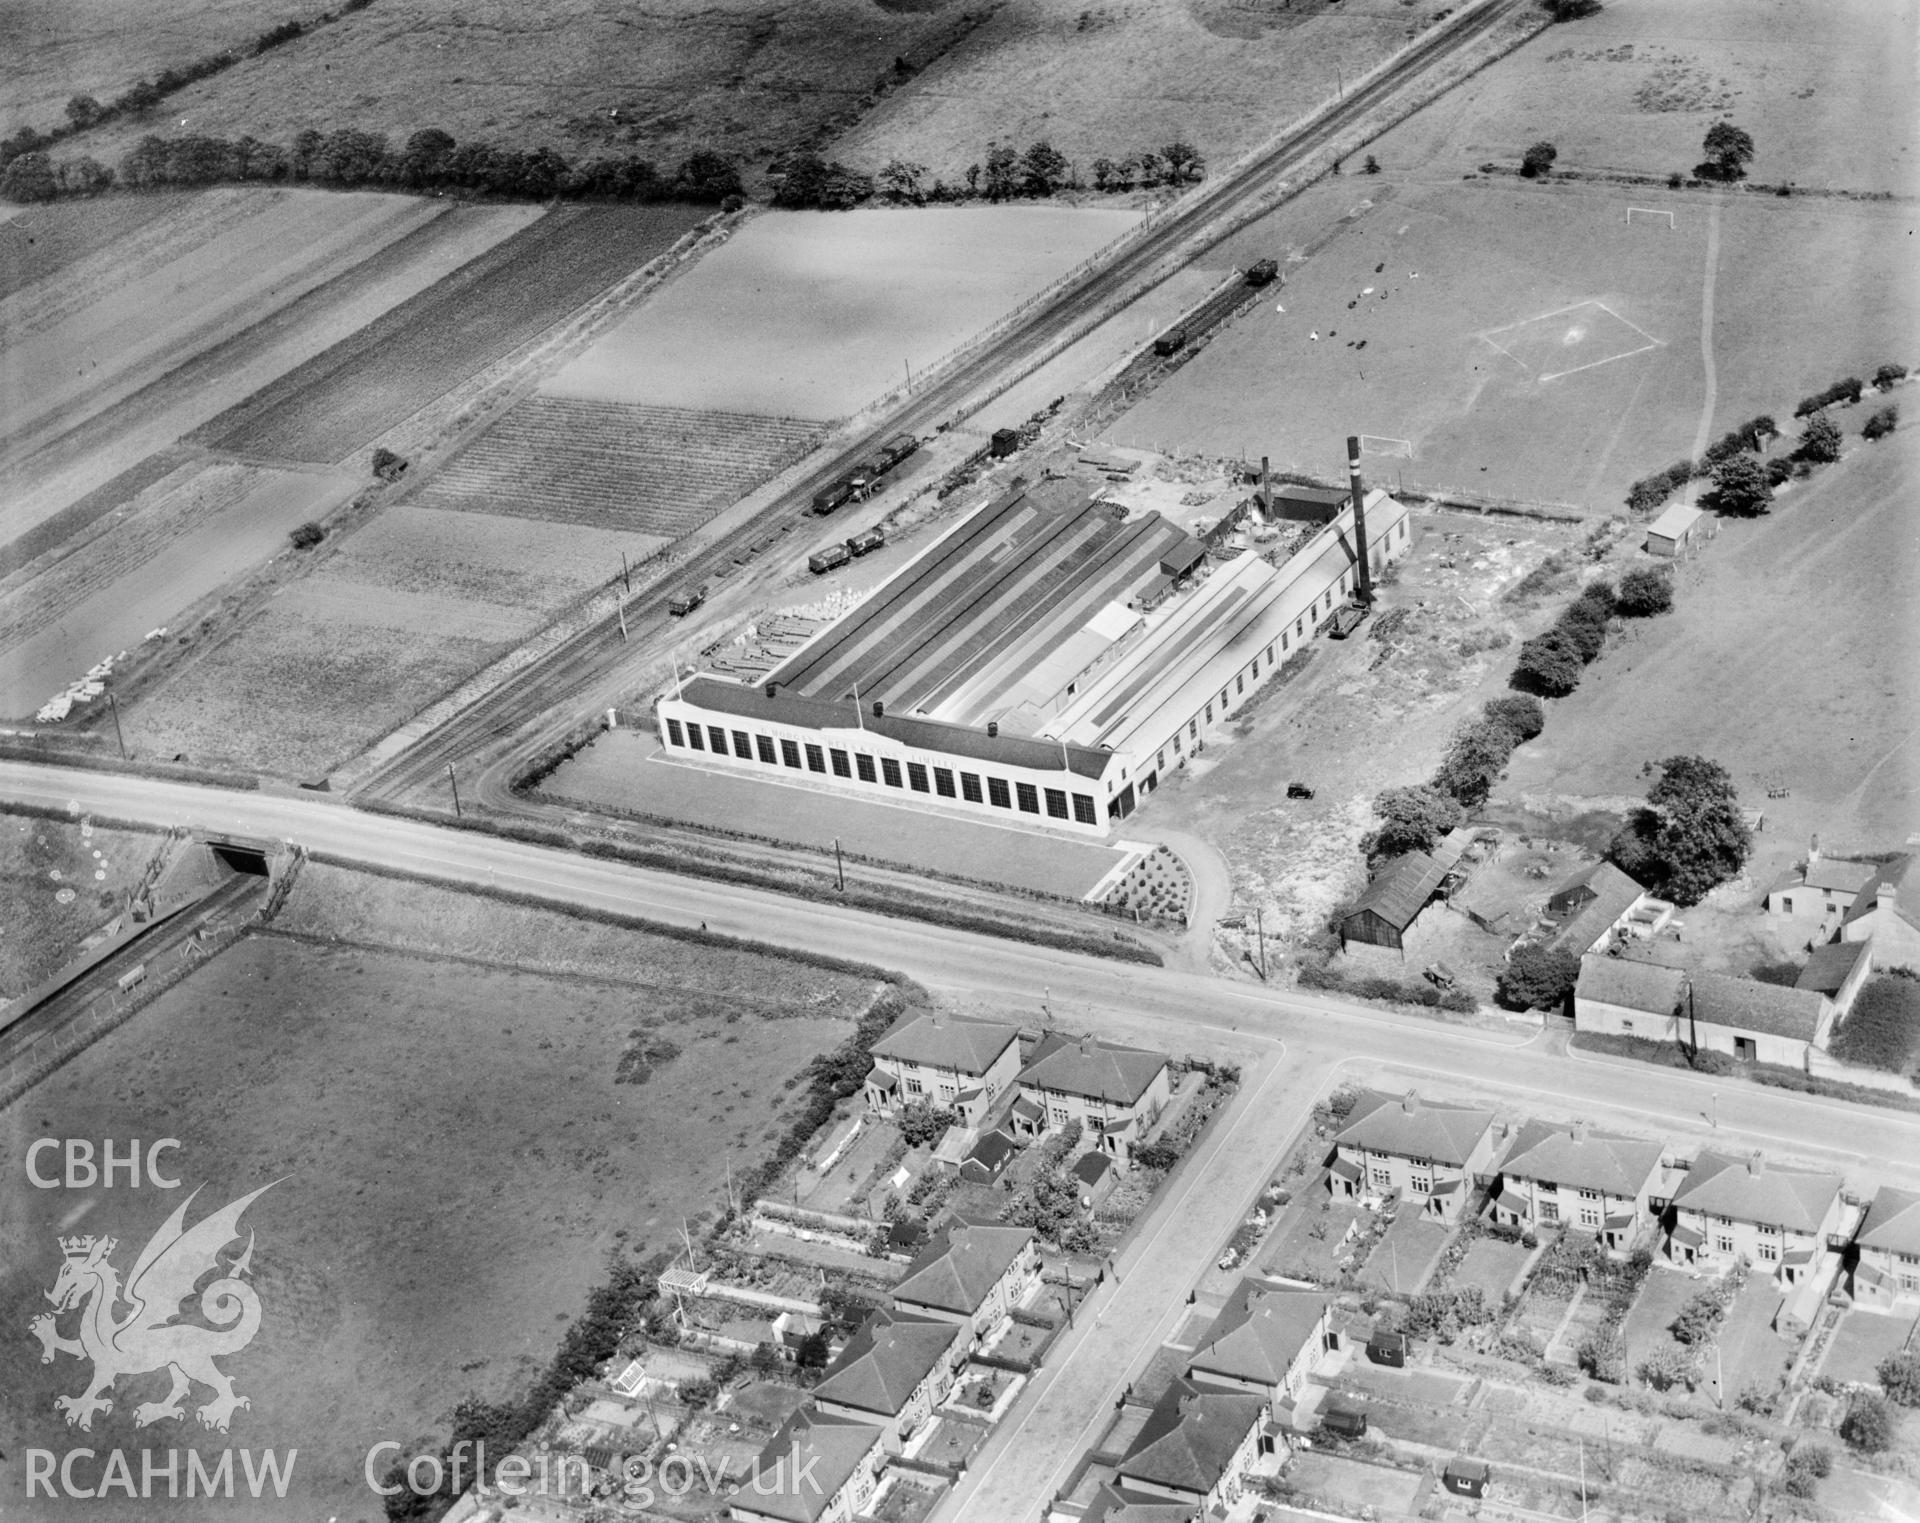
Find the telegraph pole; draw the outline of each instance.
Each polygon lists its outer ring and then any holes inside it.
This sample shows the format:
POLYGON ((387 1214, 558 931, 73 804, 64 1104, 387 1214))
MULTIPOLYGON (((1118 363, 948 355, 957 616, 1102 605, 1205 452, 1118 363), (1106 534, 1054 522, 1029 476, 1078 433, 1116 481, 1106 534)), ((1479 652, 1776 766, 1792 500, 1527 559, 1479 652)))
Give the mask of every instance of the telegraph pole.
POLYGON ((453 801, 456 813, 456 818, 461 818, 462 814, 454 765, 450 761, 447 765, 447 771, 453 795, 453 801))
POLYGON ((630 568, 626 552, 622 551, 623 584, 626 592, 631 593, 630 568))
POLYGON ((122 760, 128 759, 127 752, 117 710, 117 704, 114 696, 110 691, 107 695, 110 714, 113 721, 118 747, 122 760))
POLYGON ((836 873, 838 889, 842 894, 845 890, 844 873, 840 838, 835 838, 834 844, 836 863, 836 873))

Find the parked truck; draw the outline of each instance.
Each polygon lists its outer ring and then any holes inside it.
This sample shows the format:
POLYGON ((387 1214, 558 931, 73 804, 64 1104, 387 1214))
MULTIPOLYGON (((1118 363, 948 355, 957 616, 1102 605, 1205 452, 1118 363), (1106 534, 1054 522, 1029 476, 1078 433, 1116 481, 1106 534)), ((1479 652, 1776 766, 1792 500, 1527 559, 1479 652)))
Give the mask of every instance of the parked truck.
POLYGON ((1252 263, 1245 276, 1246 284, 1255 287, 1262 287, 1271 283, 1279 276, 1279 266, 1277 260, 1270 258, 1265 258, 1252 263))
POLYGON ((875 525, 848 538, 844 543, 845 548, 852 556, 862 556, 883 546, 886 540, 883 526, 875 525))
POLYGON ((812 511, 818 515, 825 516, 850 499, 854 494, 854 487, 850 479, 842 477, 815 494, 812 504, 812 511))
POLYGON ((823 574, 847 563, 852 557, 853 553, 847 544, 842 543, 828 546, 809 557, 808 566, 810 571, 815 574, 823 574))
POLYGON ((703 584, 684 589, 669 602, 669 613, 676 617, 684 617, 699 607, 706 599, 707 587, 703 584))

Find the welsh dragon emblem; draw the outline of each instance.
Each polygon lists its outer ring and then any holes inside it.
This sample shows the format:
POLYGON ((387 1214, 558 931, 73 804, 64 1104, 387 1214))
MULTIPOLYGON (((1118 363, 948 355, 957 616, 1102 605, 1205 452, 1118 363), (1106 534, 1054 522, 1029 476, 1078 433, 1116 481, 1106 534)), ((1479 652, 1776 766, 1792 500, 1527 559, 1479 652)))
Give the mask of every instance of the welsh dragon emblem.
POLYGON ((271 1183, 186 1227, 185 1216, 199 1189, 185 1199, 141 1251, 123 1288, 111 1258, 118 1241, 90 1236, 59 1239, 64 1259, 54 1286, 44 1294, 55 1310, 35 1316, 29 1328, 42 1344, 44 1364, 61 1352, 93 1362, 93 1377, 84 1394, 54 1398, 69 1425, 90 1431, 95 1414, 112 1410, 112 1398, 104 1394, 122 1377, 169 1370, 173 1386, 163 1400, 142 1402, 134 1410, 136 1427, 185 1416, 183 1401, 197 1384, 212 1388, 214 1397, 196 1410, 202 1425, 225 1433, 236 1409, 252 1405, 213 1361, 246 1348, 260 1328, 261 1302, 249 1279, 254 1243, 250 1230, 245 1250, 230 1263, 221 1263, 220 1251, 238 1238, 239 1216, 271 1183), (210 1270, 219 1273, 198 1295, 198 1306, 211 1328, 178 1321, 181 1305, 210 1270), (61 1336, 57 1320, 78 1309, 78 1338, 61 1336))

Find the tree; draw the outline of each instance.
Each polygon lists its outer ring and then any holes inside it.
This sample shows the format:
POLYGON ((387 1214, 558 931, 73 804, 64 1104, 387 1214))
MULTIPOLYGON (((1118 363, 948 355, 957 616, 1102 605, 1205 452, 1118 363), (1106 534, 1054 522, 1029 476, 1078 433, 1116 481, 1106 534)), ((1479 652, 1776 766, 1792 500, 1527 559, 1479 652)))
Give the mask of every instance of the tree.
POLYGON ((796 1363, 801 1369, 821 1369, 827 1365, 830 1359, 830 1344, 825 1332, 817 1331, 804 1335, 795 1347, 796 1363))
POLYGON ((1204 161, 1198 150, 1186 142, 1177 140, 1163 146, 1159 151, 1168 166, 1168 179, 1176 183, 1200 179, 1204 173, 1204 161))
POLYGON ((1723 120, 1713 124, 1706 132, 1702 145, 1707 161, 1698 168, 1703 177, 1732 181, 1743 177, 1756 149, 1750 134, 1729 121, 1723 120))
POLYGON ((1627 1355, 1623 1341, 1616 1330, 1602 1329, 1586 1336, 1575 1352, 1579 1368, 1594 1379, 1613 1384, 1624 1384, 1627 1372, 1627 1355))
POLYGON ((1559 697, 1571 693, 1578 684, 1585 662, 1578 648, 1560 628, 1556 627, 1523 643, 1509 684, 1518 690, 1549 697, 1559 697))
POLYGON ((1002 144, 990 145, 986 163, 984 177, 985 192, 990 199, 997 201, 1010 198, 1018 189, 1020 156, 1009 146, 1002 144))
POLYGON ((1569 22, 1599 13, 1602 8, 1600 0, 1540 0, 1555 23, 1569 22))
POLYGON ((1554 1009, 1563 1005, 1579 977, 1580 961, 1578 954, 1535 944, 1515 949, 1501 973, 1496 988, 1496 996, 1502 1005, 1513 1010, 1554 1009))
POLYGON ((1553 164, 1557 158, 1557 148, 1550 142, 1542 140, 1529 147, 1523 155, 1520 173, 1527 178, 1542 178, 1550 174, 1553 164))
POLYGON ((1094 159, 1091 168, 1095 189, 1104 192, 1115 182, 1117 167, 1111 159, 1104 157, 1094 159))
POLYGON ((1897 426, 1899 414, 1898 406, 1891 404, 1878 410, 1867 419, 1862 429, 1862 437, 1869 441, 1876 441, 1894 431, 1897 426))
POLYGON ((1902 365, 1890 363, 1879 366, 1872 377, 1875 388, 1883 392, 1889 391, 1909 374, 1908 368, 1902 365))
POLYGON ((743 194, 744 190, 738 167, 732 159, 711 150, 697 150, 689 155, 676 172, 675 183, 680 193, 690 200, 698 202, 718 203, 730 196, 743 194))
POLYGON ((1703 758, 1674 756, 1661 763, 1661 776, 1648 791, 1648 808, 1638 811, 1609 846, 1609 855, 1628 875, 1659 889, 1663 896, 1685 906, 1697 903, 1711 889, 1736 875, 1752 852, 1751 836, 1740 812, 1733 783, 1724 768, 1703 758))
POLYGON ((1816 463, 1830 463, 1840 458, 1843 437, 1840 428, 1822 410, 1808 417, 1796 454, 1801 458, 1816 463))
POLYGON ((920 182, 928 172, 926 165, 895 158, 882 167, 878 177, 880 186, 884 194, 895 203, 923 204, 925 199, 920 182))
POLYGON ((1462 809, 1452 798, 1433 786, 1389 788, 1376 796, 1373 807, 1383 824, 1362 841, 1362 847, 1369 858, 1398 856, 1414 850, 1429 851, 1445 833, 1461 823, 1462 809))
POLYGON ((1713 477, 1716 503, 1722 511, 1753 517, 1766 511, 1773 498, 1764 464, 1752 454, 1741 453, 1723 461, 1716 468, 1713 477))
POLYGON ((1451 797, 1464 807, 1473 808, 1485 801, 1493 784, 1505 769, 1513 747, 1513 734, 1505 725, 1482 718, 1463 726, 1456 734, 1433 779, 1434 788, 1451 797))
POLYGON ((1622 578, 1618 591, 1616 606, 1623 615, 1636 618, 1652 616, 1670 610, 1673 603, 1672 578, 1661 570, 1644 567, 1631 570, 1622 578))
POLYGON ((19 203, 50 201, 58 195, 58 185, 51 161, 46 153, 37 151, 22 154, 12 159, 0 173, 0 198, 19 203))
POLYGON ((1876 1373, 1887 1396, 1896 1403, 1905 1407, 1920 1407, 1920 1350, 1906 1350, 1890 1354, 1878 1365, 1876 1373))
POLYGON ((1612 601, 1609 587, 1606 604, 1585 597, 1577 599, 1564 610, 1554 626, 1554 631, 1562 635, 1577 652, 1583 663, 1591 663, 1604 649, 1612 601))
POLYGON ((937 1141, 953 1123, 954 1117, 951 1109, 934 1107, 922 1098, 902 1108, 898 1121, 901 1136, 910 1148, 924 1147, 937 1141))
POLYGON ((1369 175, 1378 175, 1383 171, 1375 155, 1367 154, 1363 166, 1363 172, 1369 175))
POLYGON ((1544 731, 1545 717, 1544 709, 1538 698, 1528 695, 1513 695, 1490 700, 1483 707, 1483 713, 1487 719, 1508 729, 1512 735, 1514 746, 1526 743, 1544 731))
POLYGON ((1855 1396, 1840 1426, 1841 1437, 1858 1452, 1870 1454, 1884 1452, 1892 1447, 1897 1427, 1896 1415, 1886 1397, 1873 1393, 1862 1393, 1855 1396))
POLYGON ((69 99, 64 109, 67 119, 74 131, 84 131, 99 121, 106 110, 96 98, 88 94, 76 94, 69 99))
POLYGON ((1151 186, 1160 183, 1166 173, 1166 163, 1160 154, 1149 150, 1139 154, 1133 162, 1137 167, 1138 176, 1142 185, 1151 186))
POLYGON ((1697 1377, 1694 1365, 1690 1357, 1679 1349, 1669 1345, 1658 1347, 1641 1362, 1638 1372, 1642 1380, 1655 1389, 1663 1392, 1682 1385, 1691 1390, 1697 1377))
POLYGON ((1069 172, 1068 160, 1043 138, 1031 144, 1021 159, 1022 184, 1028 194, 1038 197, 1051 196, 1055 189, 1066 183, 1069 172))
POLYGON ((114 179, 113 171, 90 156, 83 155, 74 159, 63 161, 57 166, 56 175, 60 195, 91 195, 100 193, 110 188, 114 179))

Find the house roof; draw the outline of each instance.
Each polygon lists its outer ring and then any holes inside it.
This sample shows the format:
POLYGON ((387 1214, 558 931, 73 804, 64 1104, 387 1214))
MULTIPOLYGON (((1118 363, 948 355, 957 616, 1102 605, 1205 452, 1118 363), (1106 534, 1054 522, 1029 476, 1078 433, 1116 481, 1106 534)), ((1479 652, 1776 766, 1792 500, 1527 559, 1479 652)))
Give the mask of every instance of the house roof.
POLYGON ((1404 931, 1426 905, 1445 877, 1446 868, 1425 852, 1414 851, 1392 859, 1380 869, 1342 918, 1348 920, 1370 912, 1398 930, 1404 931))
POLYGON ((974 1076, 984 1075, 1018 1036, 1017 1026, 922 1010, 908 1012, 871 1046, 872 1054, 918 1065, 951 1069, 974 1076))
POLYGON ((1696 1022, 1809 1042, 1814 1041, 1828 1001, 1815 990, 1782 987, 1739 976, 1695 971, 1690 977, 1690 1014, 1696 1022))
POLYGON ((1882 1186, 1868 1207, 1858 1238, 1860 1246, 1910 1254, 1920 1254, 1920 1193, 1882 1186))
POLYGON ((881 1308, 870 1315, 848 1342, 814 1391, 816 1397, 891 1418, 901 1412, 917 1386, 932 1372, 958 1336, 954 1323, 881 1308))
POLYGON ((1190 1523, 1194 1516, 1192 1504, 1137 1493, 1125 1487, 1106 1483, 1098 1488, 1081 1523, 1190 1523))
MULTIPOLYGON (((1843 923, 1849 924, 1873 912, 1883 891, 1899 896, 1914 860, 1912 855, 1903 855, 1876 867, 1872 877, 1863 885, 1843 918, 1843 923)), ((1893 911, 1911 923, 1915 923, 1913 900, 1907 897, 1895 897, 1893 911)))
POLYGON ((768 698, 763 685, 748 686, 704 674, 686 681, 678 699, 705 712, 823 731, 869 731, 911 748, 1039 771, 1065 771, 1090 781, 1101 778, 1113 753, 1057 740, 1041 740, 1002 732, 994 736, 968 725, 891 713, 875 717, 852 702, 801 696, 784 690, 768 698))
POLYGON ((1033 1239, 1031 1228, 953 1223, 941 1230, 909 1267, 892 1291, 893 1300, 967 1316, 975 1312, 1033 1239))
POLYGON ((1688 531, 1703 515, 1700 510, 1683 503, 1675 503, 1669 506, 1648 525, 1648 534, 1668 538, 1676 538, 1688 531))
POLYGON ((1576 1002, 1587 1000, 1664 1016, 1673 1014, 1678 1005, 1686 975, 1680 969, 1591 953, 1582 955, 1580 974, 1575 987, 1576 1002))
POLYGON ((1872 941, 1864 939, 1856 942, 1837 942, 1816 949, 1796 980, 1794 988, 1798 990, 1810 990, 1829 997, 1836 995, 1853 974, 1861 961, 1870 955, 1872 941))
POLYGON ((783 1423, 755 1461, 755 1475, 764 1477, 765 1492, 748 1484, 743 1490, 742 1504, 758 1515, 799 1523, 815 1523, 883 1437, 879 1427, 802 1406, 783 1423), (774 1483, 774 1476, 790 1474, 796 1461, 812 1484, 791 1486, 774 1483))
POLYGON ((1875 875, 1878 864, 1821 857, 1810 864, 1798 879, 1808 887, 1825 891, 1857 894, 1875 875))
POLYGON ((1169 1063, 1166 1054, 1109 1043, 1091 1036, 1077 1038, 1050 1032, 1040 1040, 1018 1077, 1021 1084, 1130 1106, 1138 1101, 1169 1063))
POLYGON ((1117 1472, 1120 1481, 1137 1480, 1203 1497, 1219 1483, 1249 1432, 1263 1420, 1267 1400, 1254 1393, 1227 1390, 1184 1378, 1176 1378, 1145 1421, 1117 1472))
POLYGON ((1490 1470, 1486 1460, 1464 1456, 1453 1456, 1446 1464, 1445 1471, 1447 1475, 1469 1480, 1485 1481, 1489 1476, 1490 1470))
POLYGON ((1552 898, 1585 890, 1593 897, 1582 904, 1554 936, 1551 944, 1583 953, 1623 918, 1645 891, 1639 884, 1610 863, 1601 862, 1562 886, 1552 898))
POLYGON ((1766 1163, 1758 1154, 1744 1159, 1709 1151, 1700 1154, 1673 1198, 1676 1207, 1747 1222, 1764 1223, 1805 1232, 1818 1231, 1843 1182, 1838 1175, 1789 1168, 1766 1163))
POLYGON ((1401 1157, 1430 1159, 1456 1166, 1463 1165, 1493 1124, 1493 1113, 1481 1109, 1424 1101, 1411 1091, 1402 1099, 1370 1091, 1357 1103, 1347 1125, 1336 1137, 1336 1143, 1401 1157))
POLYGON ((1572 1128, 1530 1119, 1519 1129, 1500 1166, 1502 1173, 1634 1198, 1660 1166, 1663 1150, 1660 1143, 1594 1131, 1577 1122, 1572 1128))
POLYGON ((1248 1277, 1240 1282, 1201 1341, 1189 1364, 1195 1375, 1220 1374, 1273 1386, 1281 1384, 1304 1345, 1318 1336, 1331 1299, 1320 1293, 1275 1287, 1248 1277))

